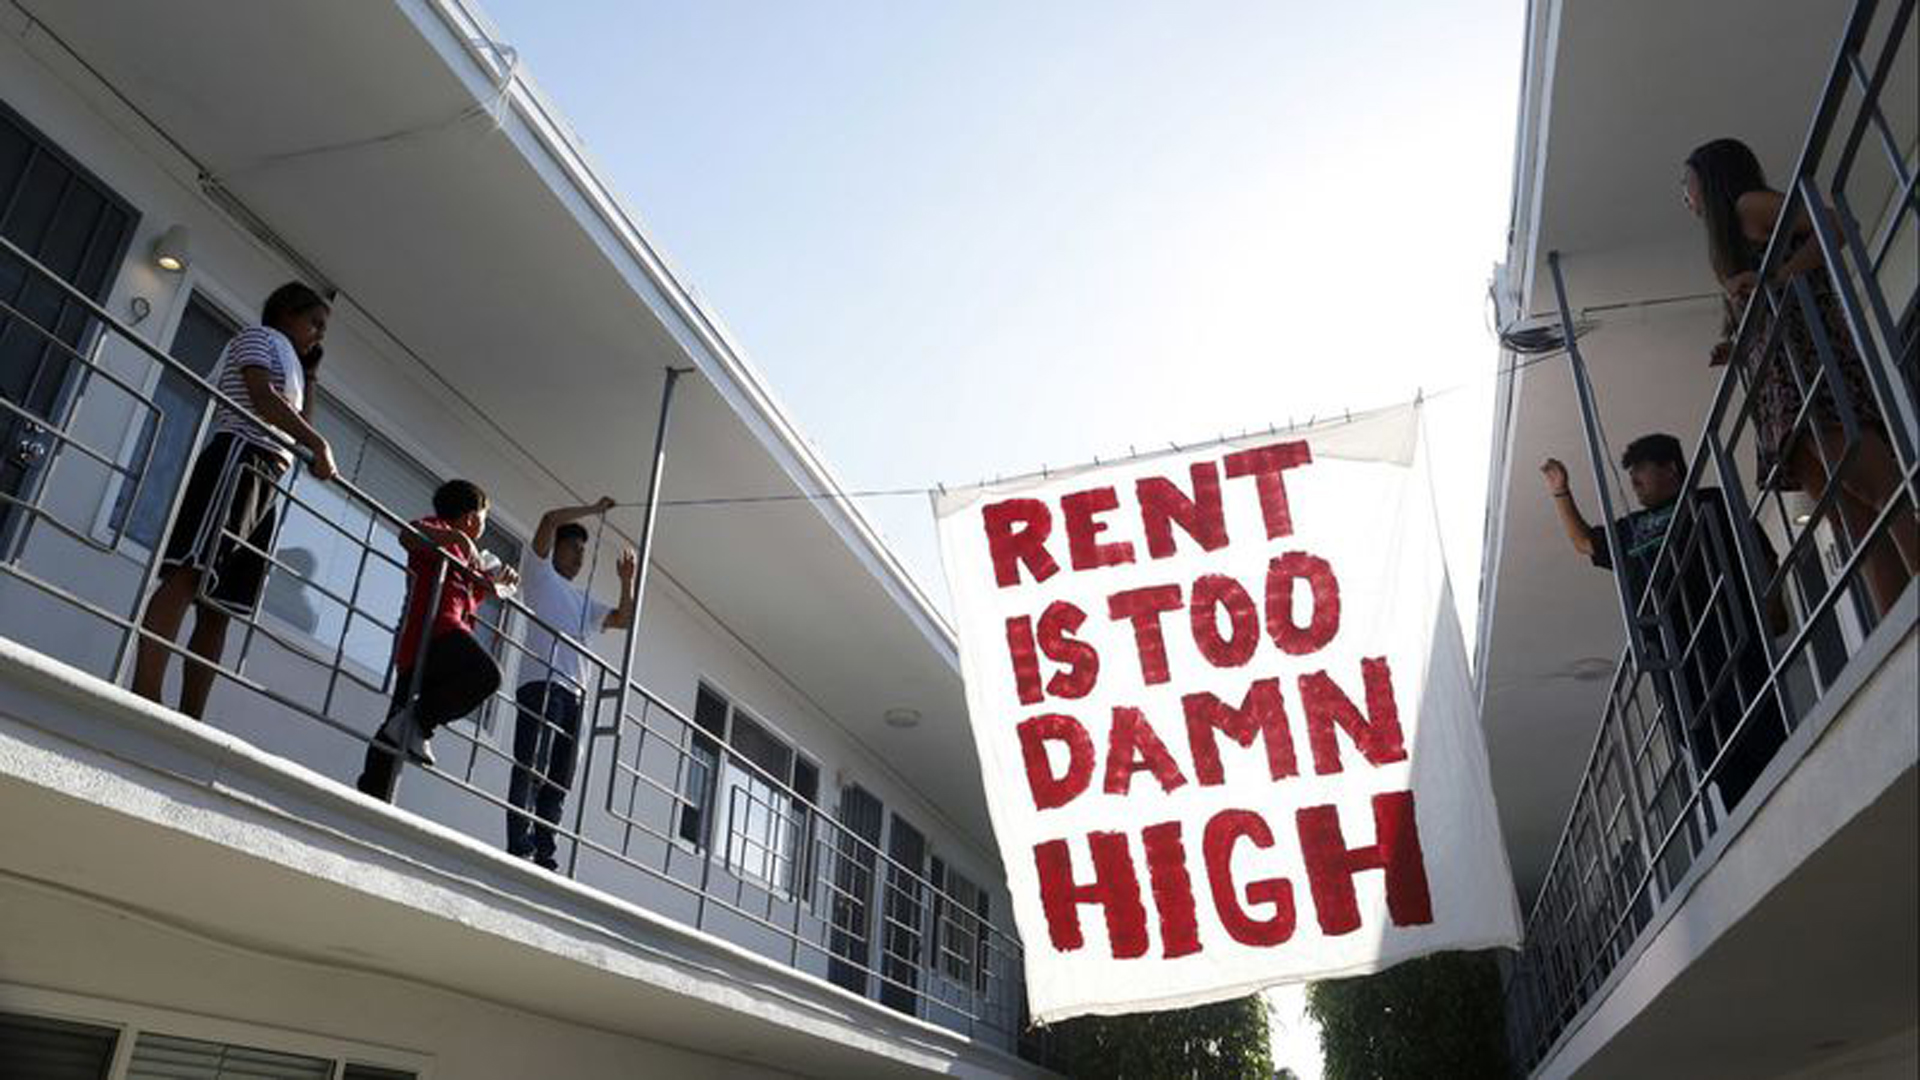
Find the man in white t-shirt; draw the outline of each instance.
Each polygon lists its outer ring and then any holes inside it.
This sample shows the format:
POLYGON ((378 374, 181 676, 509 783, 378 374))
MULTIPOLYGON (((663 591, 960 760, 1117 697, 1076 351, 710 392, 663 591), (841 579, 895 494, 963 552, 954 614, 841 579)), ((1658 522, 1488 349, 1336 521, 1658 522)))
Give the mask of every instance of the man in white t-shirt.
POLYGON ((636 607, 637 557, 631 546, 623 549, 616 566, 622 590, 617 608, 594 600, 582 586, 574 584, 586 561, 589 534, 578 520, 605 514, 615 503, 605 496, 593 504, 552 509, 542 516, 532 542, 532 553, 521 579, 522 603, 536 616, 525 637, 514 739, 515 764, 510 782, 507 821, 507 851, 549 869, 557 869, 554 835, 574 774, 579 723, 585 694, 600 690, 598 672, 590 674, 579 649, 568 642, 586 642, 600 631, 629 627, 636 607))

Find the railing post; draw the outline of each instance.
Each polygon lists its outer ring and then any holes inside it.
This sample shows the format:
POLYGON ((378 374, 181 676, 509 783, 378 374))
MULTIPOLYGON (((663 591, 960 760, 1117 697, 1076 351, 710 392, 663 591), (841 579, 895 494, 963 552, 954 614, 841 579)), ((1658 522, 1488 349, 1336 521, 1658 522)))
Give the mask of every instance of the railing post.
POLYGON ((1562 332, 1581 413, 1582 425, 1601 508, 1602 519, 1601 528, 1613 568, 1614 582, 1629 646, 1636 664, 1644 671, 1663 667, 1652 662, 1643 641, 1624 554, 1614 527, 1615 511, 1608 480, 1609 456, 1599 434, 1598 412, 1584 360, 1579 349, 1560 264, 1560 253, 1556 250, 1547 254, 1562 332))
MULTIPOLYGON (((664 370, 664 379, 642 523, 638 543, 633 609, 626 628, 626 638, 622 654, 614 718, 615 730, 623 724, 631 690, 631 675, 636 656, 644 593, 649 571, 660 485, 664 471, 671 405, 677 380, 694 369, 668 366, 664 370)), ((567 877, 574 877, 581 845, 580 839, 584 818, 585 790, 590 780, 595 747, 604 733, 597 721, 588 730, 583 762, 576 775, 585 779, 576 785, 582 790, 575 800, 574 839, 568 861, 567 877)), ((596 715, 601 703, 597 698, 594 705, 596 715)))
MULTIPOLYGON (((116 686, 125 683, 142 637, 142 621, 148 593, 153 589, 162 568, 165 550, 185 495, 187 484, 184 477, 171 495, 161 529, 143 565, 141 582, 135 594, 130 626, 124 635, 118 647, 112 681, 116 686)), ((201 447, 211 420, 212 409, 204 404, 190 446, 201 447)), ((128 502, 127 516, 130 521, 137 507, 137 495, 128 502)), ((158 443, 158 424, 157 420, 153 442, 158 443)))

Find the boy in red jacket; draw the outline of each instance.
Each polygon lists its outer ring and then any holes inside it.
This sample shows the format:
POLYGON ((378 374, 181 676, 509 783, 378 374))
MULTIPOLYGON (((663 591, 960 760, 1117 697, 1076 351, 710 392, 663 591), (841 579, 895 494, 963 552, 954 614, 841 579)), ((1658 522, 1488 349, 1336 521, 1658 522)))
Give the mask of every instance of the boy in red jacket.
POLYGON ((408 554, 409 592, 405 616, 395 646, 395 690, 389 715, 369 744, 357 786, 362 792, 391 802, 399 754, 429 766, 434 761, 428 742, 437 727, 472 712, 499 688, 502 676, 498 665, 472 632, 483 601, 515 587, 518 575, 510 568, 487 569, 487 559, 475 542, 485 531, 489 500, 483 490, 469 480, 452 480, 441 485, 432 496, 434 515, 411 523, 414 531, 401 537, 408 554))

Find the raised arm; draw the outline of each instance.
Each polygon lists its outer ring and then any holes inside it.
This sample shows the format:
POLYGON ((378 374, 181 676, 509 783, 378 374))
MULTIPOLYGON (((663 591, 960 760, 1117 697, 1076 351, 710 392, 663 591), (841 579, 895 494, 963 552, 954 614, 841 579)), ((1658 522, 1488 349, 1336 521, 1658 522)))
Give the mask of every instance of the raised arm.
POLYGON ((1568 486, 1569 480, 1565 466, 1558 459, 1548 458, 1540 469, 1556 508, 1558 520, 1569 541, 1578 553, 1589 558, 1593 557, 1595 550, 1593 531, 1580 512, 1568 486))
POLYGON ((615 501, 609 496, 603 496, 594 503, 577 506, 559 507, 550 510, 543 514, 537 526, 532 544, 535 554, 542 559, 550 558, 555 533, 560 525, 583 518, 603 514, 615 506, 615 501))
POLYGON ((621 591, 619 605, 604 618, 602 628, 608 630, 629 628, 632 624, 637 607, 638 595, 638 566, 637 555, 633 547, 625 547, 620 555, 617 567, 621 591))

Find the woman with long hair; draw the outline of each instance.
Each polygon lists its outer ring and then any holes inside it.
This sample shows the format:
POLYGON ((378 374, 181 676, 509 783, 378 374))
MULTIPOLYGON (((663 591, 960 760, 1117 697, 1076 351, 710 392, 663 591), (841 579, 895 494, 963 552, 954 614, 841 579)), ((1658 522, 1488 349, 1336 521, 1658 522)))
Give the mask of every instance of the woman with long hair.
MULTIPOLYGON (((1851 543, 1860 545, 1883 505, 1900 494, 1900 475, 1871 383, 1824 267, 1824 259, 1804 212, 1791 221, 1786 252, 1768 281, 1779 301, 1779 326, 1764 294, 1753 308, 1756 329, 1743 362, 1751 382, 1758 483, 1765 489, 1803 492, 1817 503, 1836 481, 1835 509, 1851 543), (1812 385, 1822 369, 1809 318, 1788 284, 1805 273, 1816 314, 1859 428, 1858 451, 1845 472, 1837 472, 1847 444, 1833 390, 1825 381, 1817 386, 1807 429, 1796 433, 1794 423, 1807 399, 1801 387, 1812 385), (1775 333, 1779 339, 1771 353, 1764 346, 1775 333)), ((1687 157, 1683 177, 1687 206, 1703 221, 1711 266, 1727 296, 1726 338, 1732 339, 1742 311, 1760 289, 1759 271, 1767 246, 1787 201, 1768 186, 1756 155, 1739 140, 1721 137, 1698 147, 1687 157)), ((1883 614, 1902 593, 1920 560, 1920 526, 1909 506, 1888 525, 1892 543, 1875 543, 1862 558, 1862 575, 1875 607, 1883 614)), ((1712 354, 1715 365, 1731 360, 1732 341, 1724 339, 1712 354)))

